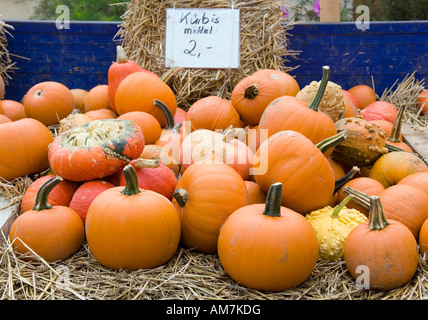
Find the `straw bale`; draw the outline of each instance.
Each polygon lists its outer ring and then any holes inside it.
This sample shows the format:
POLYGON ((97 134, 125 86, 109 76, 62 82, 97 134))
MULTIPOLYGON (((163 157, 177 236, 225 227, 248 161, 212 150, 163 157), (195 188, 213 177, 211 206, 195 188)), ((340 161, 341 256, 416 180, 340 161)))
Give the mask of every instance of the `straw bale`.
MULTIPOLYGON (((164 57, 166 8, 232 8, 240 10, 241 41, 241 66, 237 69, 206 69, 184 68, 175 73, 168 82, 176 95, 178 106, 186 110, 197 100, 208 95, 216 95, 221 87, 226 81, 230 79, 230 89, 243 78, 262 68, 276 69, 287 72, 293 69, 287 66, 288 58, 295 58, 298 53, 287 48, 289 34, 288 32, 294 25, 286 24, 280 10, 281 1, 251 0, 236 1, 232 0, 182 0, 178 1, 168 0, 133 0, 127 3, 127 8, 118 32, 114 38, 120 40, 129 58, 135 61, 143 67, 159 75, 163 75, 166 71, 164 57)), ((225 92, 224 98, 230 98, 231 89, 225 92)))

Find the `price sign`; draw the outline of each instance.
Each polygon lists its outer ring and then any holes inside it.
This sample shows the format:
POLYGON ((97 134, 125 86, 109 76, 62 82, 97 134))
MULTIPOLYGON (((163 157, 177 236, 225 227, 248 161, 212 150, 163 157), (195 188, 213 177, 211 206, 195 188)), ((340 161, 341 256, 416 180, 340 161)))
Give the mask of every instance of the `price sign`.
POLYGON ((172 67, 178 66, 184 68, 238 68, 240 63, 240 36, 239 9, 234 9, 172 8, 166 8, 166 34, 165 57, 165 67, 172 67))

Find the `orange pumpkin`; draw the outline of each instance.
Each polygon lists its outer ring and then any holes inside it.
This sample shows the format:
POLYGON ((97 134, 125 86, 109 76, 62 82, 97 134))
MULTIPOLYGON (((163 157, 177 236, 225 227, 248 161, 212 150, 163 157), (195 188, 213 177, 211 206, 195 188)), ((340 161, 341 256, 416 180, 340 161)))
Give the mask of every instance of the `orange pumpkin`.
POLYGON ((4 100, 0 101, 0 107, 3 111, 3 114, 9 118, 10 120, 15 121, 21 119, 26 118, 26 115, 24 110, 24 106, 20 103, 16 101, 12 100, 4 100))
MULTIPOLYGON (((268 192, 271 185, 280 181, 283 185, 282 205, 293 210, 303 214, 326 206, 330 201, 335 189, 335 178, 334 173, 327 159, 319 148, 301 133, 290 130, 286 130, 277 133, 264 142, 257 151, 254 157, 253 166, 253 172, 255 180, 264 192, 268 192)), ((330 139, 330 143, 336 143, 337 139, 341 140, 344 137, 336 136, 330 139)))
POLYGON ((5 123, 0 126, 0 155, 0 177, 8 180, 12 180, 18 177, 27 175, 28 174, 39 173, 49 168, 48 153, 48 146, 52 143, 54 139, 49 129, 39 121, 31 118, 25 118, 16 121, 5 123))
POLYGON ((263 203, 265 203, 266 199, 266 193, 262 191, 260 187, 257 183, 253 181, 245 180, 246 187, 247 191, 248 200, 248 204, 263 203))
POLYGON ((358 115, 358 111, 351 99, 348 96, 344 95, 345 107, 345 109, 342 118, 346 118, 359 116, 358 115))
POLYGON ((352 103, 358 111, 359 108, 360 110, 357 99, 352 95, 349 91, 342 89, 342 91, 344 95, 345 96, 349 99, 350 99, 352 103))
POLYGON ((23 99, 24 110, 27 117, 38 120, 47 126, 58 124, 60 120, 69 115, 75 107, 75 102, 74 97, 70 90, 67 87, 60 83, 52 81, 47 81, 38 83, 28 90, 23 99))
POLYGON ((227 165, 221 162, 207 163, 199 162, 190 166, 183 174, 178 182, 174 195, 173 203, 179 212, 181 221, 181 243, 188 248, 192 248, 198 252, 211 253, 215 253, 217 249, 217 243, 219 231, 221 226, 229 215, 239 208, 248 204, 247 191, 244 181, 238 173, 227 165))
MULTIPOLYGON (((387 136, 388 138, 391 134, 393 125, 394 124, 389 121, 382 119, 379 119, 375 120, 370 120, 369 123, 375 124, 379 126, 380 128, 384 130, 386 138, 387 136)), ((402 140, 402 136, 400 134, 400 140, 402 140)))
POLYGON ((423 257, 425 260, 428 254, 428 218, 423 224, 420 230, 418 241, 419 245, 419 251, 423 256, 423 257))
POLYGON ((87 90, 83 89, 75 88, 77 89, 70 89, 70 90, 74 97, 75 101, 75 108, 78 108, 82 114, 83 113, 85 112, 85 99, 88 92, 87 90))
MULTIPOLYGON (((50 205, 55 206, 69 206, 71 200, 74 194, 78 187, 79 186, 75 183, 67 180, 63 180, 51 190, 48 197, 48 201, 50 205)), ((25 191, 21 201, 20 207, 22 212, 30 211, 34 206, 36 201, 37 194, 41 187, 49 180, 55 176, 51 174, 46 175, 41 177, 32 182, 29 187, 25 191)))
POLYGON ((84 108, 85 112, 102 109, 112 109, 109 102, 108 91, 108 85, 98 85, 94 87, 86 94, 84 102, 84 108))
POLYGON ((366 107, 361 111, 359 115, 368 121, 373 120, 386 120, 392 123, 396 117, 398 111, 396 107, 390 103, 383 101, 376 101, 366 106, 366 107))
POLYGON ((309 277, 315 267, 318 257, 318 241, 314 230, 310 223, 300 214, 288 208, 281 206, 282 183, 277 183, 271 186, 267 195, 266 204, 253 204, 242 207, 232 213, 226 220, 221 228, 218 239, 218 253, 219 259, 225 271, 233 280, 246 287, 264 291, 281 291, 299 285, 309 277))
POLYGON ((154 105, 154 100, 158 100, 164 103, 169 109, 172 115, 174 116, 177 108, 177 102, 173 91, 164 81, 157 76, 144 72, 134 72, 121 81, 116 91, 115 98, 115 104, 117 112, 120 115, 132 111, 143 111, 151 114, 157 119, 162 127, 166 126, 166 121, 162 112, 159 108, 154 105))
MULTIPOLYGON (((269 104, 261 117, 259 125, 259 129, 267 129, 269 137, 281 131, 288 130, 296 131, 302 134, 315 144, 323 140, 336 134, 336 128, 332 119, 325 113, 318 111, 318 106, 323 96, 329 77, 329 67, 323 67, 323 74, 320 86, 314 99, 310 104, 303 100, 292 96, 282 96, 274 100, 269 104)), ((333 150, 326 151, 327 158, 333 150)))
POLYGON ((118 117, 118 116, 113 110, 104 108, 102 109, 92 110, 84 113, 84 115, 88 116, 89 117, 93 120, 110 119, 114 119, 118 117))
POLYGON ((34 207, 30 210, 23 213, 16 218, 11 227, 9 234, 9 240, 16 251, 26 255, 25 259, 35 260, 36 258, 32 251, 45 260, 49 262, 66 259, 75 253, 82 246, 84 238, 84 227, 77 213, 73 210, 66 206, 51 206, 47 201, 50 192, 56 185, 62 181, 62 178, 55 176, 47 181, 40 189, 37 195, 34 207))
POLYGON ((286 73, 277 70, 267 69, 262 69, 239 81, 232 90, 231 99, 231 103, 238 112, 243 122, 249 125, 257 125, 264 111, 270 102, 279 97, 288 95, 291 96, 296 96, 300 89, 295 79, 286 73))
POLYGON ((381 156, 373 165, 368 176, 371 178, 377 180, 386 188, 396 184, 408 175, 418 172, 428 172, 428 167, 417 155, 404 151, 397 151, 393 152, 389 152, 381 156))
POLYGON ((120 170, 130 161, 137 158, 141 153, 144 147, 144 138, 141 129, 134 122, 126 120, 108 119, 103 120, 94 120, 86 123, 78 127, 73 128, 57 136, 50 146, 48 152, 49 162, 53 171, 56 174, 68 180, 75 181, 85 181, 104 178, 115 173, 120 170))
POLYGON ((132 112, 125 113, 117 117, 118 120, 129 120, 134 122, 139 125, 143 133, 146 144, 154 144, 159 138, 161 134, 162 129, 158 121, 150 114, 145 112, 139 111, 130 111, 132 112))
POLYGON ((87 212, 85 229, 89 250, 96 260, 103 266, 117 270, 124 269, 133 270, 154 268, 162 265, 169 261, 177 250, 180 239, 180 218, 175 208, 167 198, 155 192, 148 190, 143 190, 138 187, 138 179, 133 166, 129 164, 123 170, 126 180, 126 186, 115 187, 107 190, 98 195, 92 202, 87 212))
POLYGON ((424 191, 428 194, 428 172, 418 172, 409 175, 400 180, 397 184, 400 185, 410 185, 419 188, 424 191))
POLYGON ((346 266, 348 270, 354 279, 360 278, 365 275, 368 282, 363 284, 373 290, 390 290, 400 287, 411 280, 416 272, 419 260, 417 247, 417 243, 414 237, 408 228, 401 223, 385 216, 382 206, 382 202, 376 195, 370 198, 370 209, 369 220, 359 225, 352 230, 345 241, 344 255, 346 266), (362 266, 368 269, 361 269, 362 266))
POLYGON ((156 75, 140 66, 134 61, 129 59, 124 50, 122 46, 116 46, 116 61, 112 63, 108 70, 108 91, 109 103, 112 110, 116 112, 115 99, 115 95, 118 87, 122 80, 127 76, 132 73, 137 72, 147 72, 156 75))
POLYGON ((87 212, 92 201, 102 192, 116 186, 111 183, 103 180, 91 180, 81 184, 74 193, 70 201, 69 206, 72 209, 78 214, 82 221, 85 226, 87 212))
POLYGON ((376 101, 377 97, 376 93, 375 92, 372 87, 365 85, 357 85, 347 90, 357 101, 357 105, 355 106, 361 110, 362 110, 370 104, 376 101))

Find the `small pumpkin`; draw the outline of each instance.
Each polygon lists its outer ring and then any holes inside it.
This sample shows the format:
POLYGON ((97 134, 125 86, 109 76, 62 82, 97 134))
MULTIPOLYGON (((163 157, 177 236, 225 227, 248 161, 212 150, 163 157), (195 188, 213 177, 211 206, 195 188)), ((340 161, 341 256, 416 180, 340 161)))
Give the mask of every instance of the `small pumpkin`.
POLYGON ((295 79, 291 76, 284 72, 270 69, 262 69, 240 80, 234 87, 231 94, 231 102, 234 108, 236 109, 244 123, 251 125, 257 125, 264 111, 270 102, 279 97, 287 95, 295 96, 300 89, 295 79))
POLYGON ((58 124, 60 120, 69 115, 75 107, 75 102, 74 97, 70 90, 64 85, 60 83, 52 81, 47 81, 38 83, 29 89, 25 95, 23 101, 24 110, 27 117, 38 120, 47 126, 58 124))
POLYGON ((70 89, 70 90, 74 97, 75 101, 75 108, 78 108, 82 114, 83 113, 85 112, 85 98, 88 93, 88 91, 84 89, 76 88, 74 89, 70 89))
POLYGON ((390 103, 383 101, 376 101, 369 104, 361 111, 359 115, 368 121, 373 120, 386 120, 392 123, 396 117, 398 111, 396 107, 390 103))
POLYGON ((81 219, 83 224, 85 225, 87 212, 92 201, 102 192, 116 186, 111 183, 107 181, 101 180, 91 180, 81 184, 74 193, 68 206, 72 209, 78 214, 81 219))
POLYGON ((357 101, 357 105, 356 105, 361 111, 365 108, 370 104, 376 101, 377 100, 377 96, 373 88, 367 85, 356 85, 347 90, 357 101))
POLYGON ((50 146, 48 152, 49 162, 52 170, 58 175, 68 180, 75 181, 85 181, 104 178, 115 173, 120 170, 130 161, 137 158, 143 150, 144 146, 144 138, 141 129, 134 122, 126 120, 108 119, 104 120, 95 120, 91 121, 67 131, 57 136, 50 146))
POLYGON ((181 241, 182 245, 188 248, 193 248, 196 252, 211 253, 215 253, 217 249, 217 243, 219 231, 221 226, 229 215, 239 208, 248 204, 247 190, 243 179, 238 173, 227 165, 221 162, 208 163, 198 162, 188 167, 179 180, 173 195, 173 203, 179 212, 181 221, 181 241))
POLYGON ((85 112, 102 109, 112 109, 110 105, 108 93, 108 85, 98 85, 89 90, 85 97, 84 108, 85 112))
POLYGON ((345 241, 349 233, 358 225, 367 220, 367 217, 358 210, 346 207, 347 203, 351 200, 351 196, 346 196, 336 207, 327 206, 317 210, 313 211, 305 216, 311 224, 316 233, 319 245, 319 259, 325 260, 338 261, 344 260, 344 251, 345 241))
POLYGON ((378 181, 386 188, 396 184, 408 175, 418 172, 428 172, 428 167, 423 160, 414 154, 406 151, 397 151, 393 152, 390 152, 383 155, 374 163, 369 173, 369 177, 378 181))
MULTIPOLYGON (((59 184, 54 187, 49 193, 48 198, 48 202, 53 206, 69 206, 71 200, 78 187, 76 183, 66 180, 62 180, 59 184)), ((34 206, 36 201, 37 194, 41 187, 49 180, 55 176, 51 174, 48 174, 37 179, 31 183, 24 193, 20 205, 21 211, 24 212, 31 210, 34 206)))
POLYGON ((0 155, 0 177, 9 181, 18 177, 41 172, 49 168, 48 147, 54 140, 52 133, 44 124, 37 120, 30 118, 25 118, 16 121, 5 123, 0 126, 0 155))
MULTIPOLYGON (((149 190, 153 191, 162 195, 166 197, 167 199, 172 200, 172 196, 176 187, 178 180, 175 174, 165 165, 158 160, 152 160, 146 159, 138 158, 128 163, 133 166, 136 172, 138 180, 138 185, 140 189, 149 190)), ((120 179, 120 186, 126 186, 126 181, 125 176, 123 173, 120 179)))
POLYGON ((374 290, 391 290, 402 286, 412 279, 417 270, 419 261, 417 243, 413 235, 407 227, 401 223, 392 219, 386 218, 383 210, 381 200, 377 195, 370 197, 370 209, 369 220, 355 227, 349 234, 345 241, 344 256, 346 266, 349 272, 354 279, 358 279, 361 275, 360 266, 367 266, 366 274, 368 282, 363 284, 374 290))
POLYGON ((123 170, 126 180, 126 187, 122 186, 111 188, 101 193, 92 201, 87 213, 85 226, 87 242, 91 253, 101 265, 116 270, 125 269, 129 270, 150 269, 161 266, 169 261, 177 250, 180 239, 180 219, 175 208, 167 198, 153 191, 140 189, 138 185, 138 178, 132 165, 128 164, 123 170))
POLYGON ((84 238, 84 228, 78 215, 75 211, 66 206, 51 206, 48 202, 49 193, 56 185, 62 181, 62 177, 54 176, 44 183, 42 187, 38 191, 34 207, 20 215, 16 218, 11 227, 9 234, 9 240, 16 251, 25 254, 29 254, 23 258, 32 260, 37 259, 31 251, 33 251, 45 260, 49 262, 60 260, 65 260, 78 251, 83 244, 84 238))
POLYGON ((16 101, 12 100, 1 100, 0 103, 0 107, 3 111, 3 115, 7 116, 10 120, 15 121, 21 119, 26 118, 24 107, 22 104, 16 101))
POLYGON ((133 111, 122 114, 116 118, 119 120, 129 120, 134 122, 139 125, 143 133, 146 144, 154 144, 159 138, 161 134, 162 129, 158 121, 150 114, 145 112, 139 111, 133 111))
POLYGON ((310 224, 301 214, 281 205, 282 183, 275 183, 269 190, 265 204, 253 204, 242 207, 233 212, 224 223, 219 233, 217 250, 220 262, 226 273, 235 281, 241 285, 253 289, 276 292, 297 286, 306 280, 310 275, 315 267, 318 255, 318 242, 314 230, 310 224))

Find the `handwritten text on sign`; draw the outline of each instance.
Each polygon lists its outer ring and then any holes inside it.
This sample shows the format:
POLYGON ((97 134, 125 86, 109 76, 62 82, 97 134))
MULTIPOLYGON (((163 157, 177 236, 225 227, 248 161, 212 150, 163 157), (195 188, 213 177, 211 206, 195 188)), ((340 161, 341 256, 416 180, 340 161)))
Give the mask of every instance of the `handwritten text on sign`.
POLYGON ((194 8, 190 9, 178 8, 168 8, 166 11, 166 30, 165 67, 172 67, 179 66, 185 68, 238 68, 240 61, 240 39, 239 10, 233 9, 208 9, 194 8))

